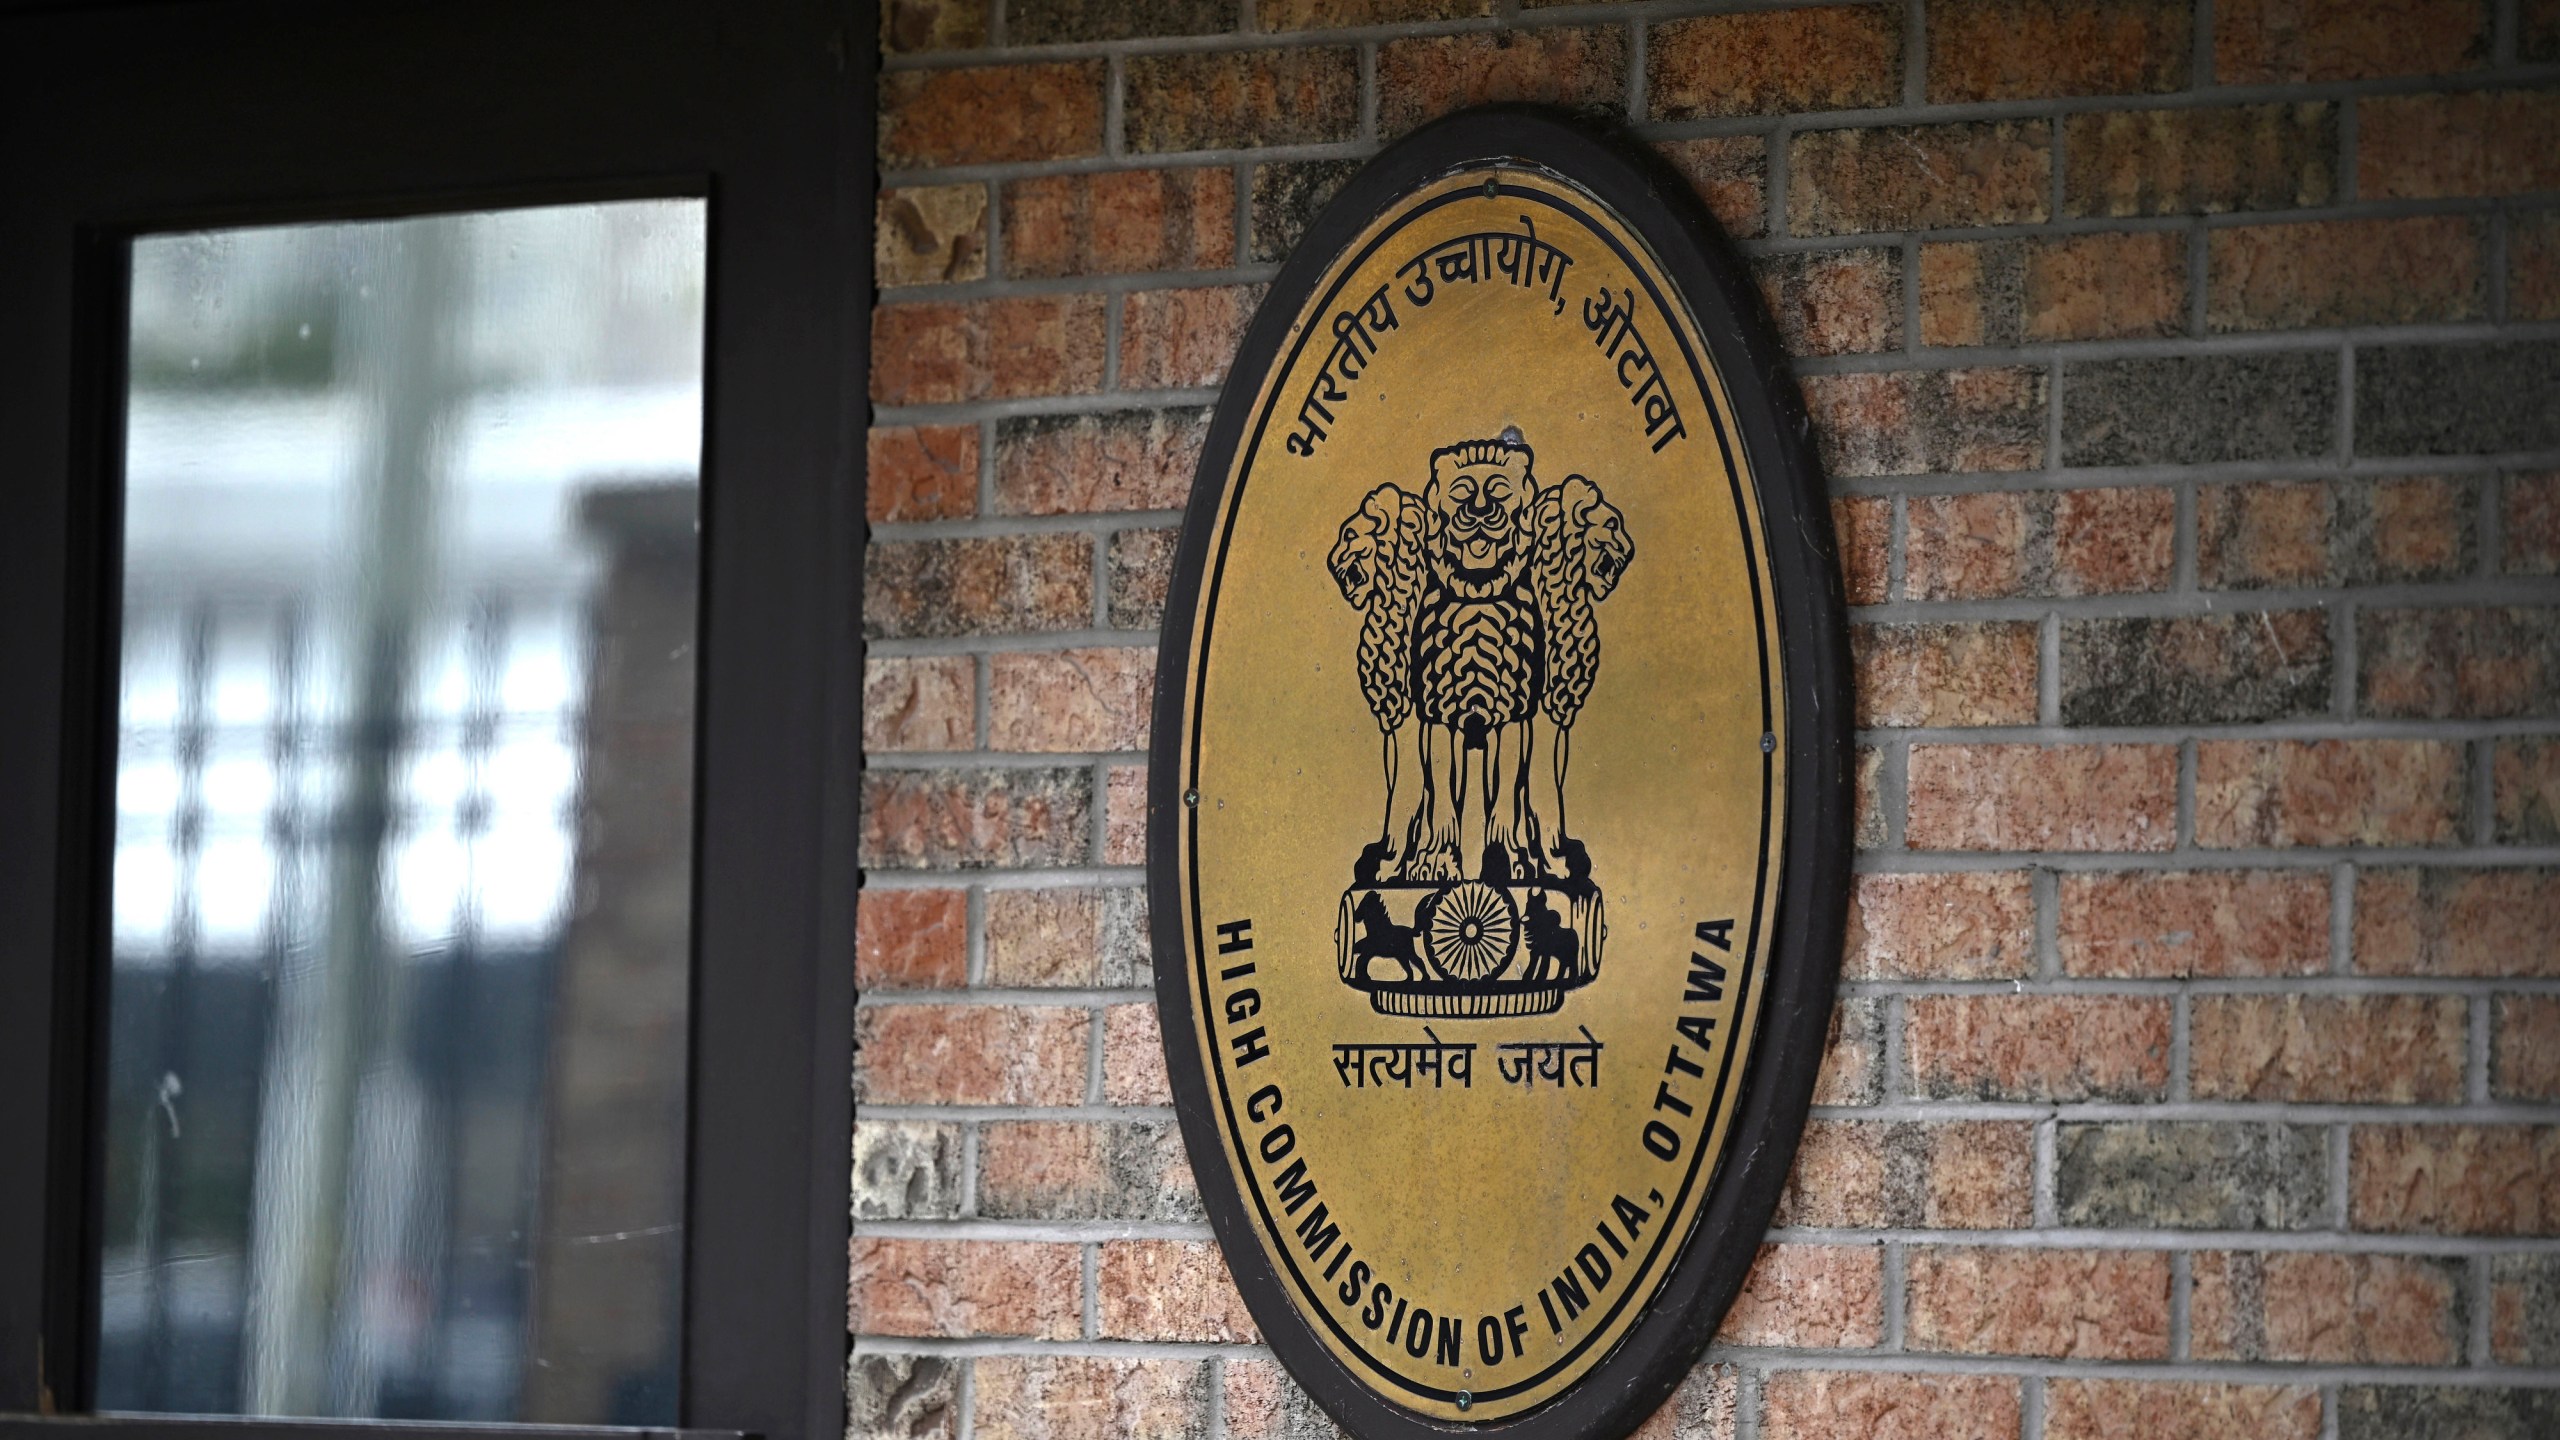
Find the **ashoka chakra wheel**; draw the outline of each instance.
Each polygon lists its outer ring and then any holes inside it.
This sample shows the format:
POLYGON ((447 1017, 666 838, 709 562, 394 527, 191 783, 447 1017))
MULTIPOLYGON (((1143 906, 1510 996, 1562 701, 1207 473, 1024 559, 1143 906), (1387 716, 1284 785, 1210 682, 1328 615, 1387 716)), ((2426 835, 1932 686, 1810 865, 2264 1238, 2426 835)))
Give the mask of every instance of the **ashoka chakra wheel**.
POLYGON ((1519 938, 1518 918, 1507 895, 1489 884, 1469 880, 1437 896, 1425 925, 1430 956, 1448 973, 1459 980, 1482 980, 1497 974, 1510 960, 1519 938))

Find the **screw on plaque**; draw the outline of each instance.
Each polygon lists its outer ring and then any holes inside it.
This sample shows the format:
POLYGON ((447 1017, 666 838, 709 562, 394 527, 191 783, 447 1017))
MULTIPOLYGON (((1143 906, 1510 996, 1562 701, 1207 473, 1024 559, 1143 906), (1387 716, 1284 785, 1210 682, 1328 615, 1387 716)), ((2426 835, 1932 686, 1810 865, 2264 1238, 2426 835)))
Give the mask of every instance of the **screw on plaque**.
POLYGON ((1196 807, 1200 799, 1199 792, 1195 789, 1186 791, 1183 798, 1185 806, 1196 807))
POLYGON ((1496 178, 1488 176, 1483 184, 1483 193, 1488 198, 1495 198, 1498 194, 1498 182, 1496 178))
POLYGON ((1764 754, 1773 753, 1776 746, 1776 738, 1772 732, 1764 732, 1761 738, 1760 747, 1764 754))
POLYGON ((1471 1392, 1466 1390, 1462 1390, 1457 1393, 1456 1400, 1456 1407, 1463 1412, 1471 1408, 1472 1401, 1471 1392))

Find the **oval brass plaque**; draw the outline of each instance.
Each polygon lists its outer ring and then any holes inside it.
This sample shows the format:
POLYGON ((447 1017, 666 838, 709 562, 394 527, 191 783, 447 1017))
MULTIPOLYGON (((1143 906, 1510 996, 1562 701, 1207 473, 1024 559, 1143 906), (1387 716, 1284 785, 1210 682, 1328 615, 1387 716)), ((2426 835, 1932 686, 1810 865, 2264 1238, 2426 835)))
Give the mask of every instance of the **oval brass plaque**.
POLYGON ((1707 246, 1672 221, 1628 160, 1553 123, 1506 114, 1442 126, 1389 153, 1335 206, 1269 299, 1227 385, 1190 514, 1163 654, 1152 805, 1160 996, 1187 1141, 1232 1267, 1266 1333, 1307 1387, 1357 1433, 1399 1433, 1416 1423, 1630 1425, 1710 1332, 1751 1254, 1804 1108, 1839 929, 1801 901, 1795 924, 1824 960, 1782 952, 1783 898, 1842 855, 1837 611, 1819 577, 1826 526, 1803 463, 1707 246), (1754 1194, 1729 1161, 1751 1128, 1754 1194), (1761 1040, 1782 987, 1788 1032, 1761 1040), (1722 1195, 1727 1234, 1702 1223, 1722 1195))

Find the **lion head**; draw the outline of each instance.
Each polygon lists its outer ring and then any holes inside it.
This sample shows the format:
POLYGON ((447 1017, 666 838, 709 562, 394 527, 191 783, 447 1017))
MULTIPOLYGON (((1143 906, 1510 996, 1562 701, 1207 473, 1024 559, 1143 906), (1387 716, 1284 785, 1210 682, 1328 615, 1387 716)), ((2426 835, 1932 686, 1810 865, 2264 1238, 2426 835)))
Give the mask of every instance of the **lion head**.
POLYGON ((1464 442, 1435 451, 1431 458, 1432 477, 1425 498, 1440 538, 1439 552, 1460 578, 1480 583, 1491 580, 1523 561, 1529 548, 1529 513, 1535 490, 1530 448, 1508 436, 1501 439, 1464 442))
POLYGON ((1403 497, 1389 484, 1372 491, 1340 528, 1336 544, 1328 555, 1327 566, 1346 600, 1356 608, 1366 609, 1383 580, 1382 566, 1393 562, 1398 509, 1403 497))
POLYGON ((1559 485, 1565 536, 1581 550, 1589 596, 1595 602, 1606 598, 1614 589, 1632 560, 1634 548, 1621 513, 1586 476, 1570 475, 1559 485))

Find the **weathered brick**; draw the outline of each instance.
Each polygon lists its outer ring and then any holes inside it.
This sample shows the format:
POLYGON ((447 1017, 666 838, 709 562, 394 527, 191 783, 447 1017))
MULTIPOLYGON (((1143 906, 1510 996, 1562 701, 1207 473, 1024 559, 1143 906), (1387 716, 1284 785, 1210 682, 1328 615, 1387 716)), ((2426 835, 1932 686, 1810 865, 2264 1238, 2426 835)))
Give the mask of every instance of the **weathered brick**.
POLYGON ((2332 740, 2324 741, 2203 741, 2196 746, 2195 843, 2206 848, 2449 844, 2460 838, 2465 792, 2465 748, 2458 742, 2402 740, 2332 740))
POLYGON ((2036 468, 2044 459, 2045 378, 2041 368, 2002 367, 1958 370, 1853 373, 1804 376, 1803 393, 1814 422, 1816 443, 1826 472, 1836 477, 1937 472, 2012 471, 2036 468))
POLYGON ((1063 395, 1097 391, 1102 383, 1105 345, 1103 298, 1096 295, 1027 295, 974 301, 884 305, 874 311, 871 398, 880 405, 944 404, 978 400, 1063 395))
POLYGON ((2047 1383, 2044 1440, 2129 1440, 2149 1436, 2176 1436, 2186 1440, 2316 1440, 2322 1429, 2322 1402, 2315 1387, 2093 1379, 2056 1379, 2047 1383))
POLYGON ((2065 463, 2075 466, 2188 464, 2311 457, 2328 454, 2334 446, 2339 384, 2335 354, 2324 352, 2163 356, 2088 362, 2066 366, 2063 381, 2062 443, 2065 463))
POLYGON ((1264 31, 1281 31, 1341 28, 1486 16, 1495 13, 1495 0, 1257 0, 1256 25, 1264 31))
POLYGON ((997 425, 995 512, 1040 515, 1167 510, 1181 508, 1188 496, 1207 427, 1208 412, 1199 406, 1096 414, 1008 418, 997 425))
POLYGON ((1112 1005, 1104 1011, 1103 1054, 1103 1099, 1113 1105, 1170 1105, 1172 1101, 1160 1031, 1153 1003, 1112 1005))
POLYGON ((1863 625, 1852 629, 1852 653, 1856 676, 1856 721, 1861 726, 1960 726, 2034 723, 2037 705, 2037 627, 2031 622, 1992 622, 1975 624, 1863 625))
POLYGON ((872 657, 865 660, 863 742, 866 752, 967 750, 974 747, 975 664, 969 657, 872 657))
POLYGON ((1230 1440, 1346 1440, 1346 1436, 1278 1362, 1265 1359, 1228 1359, 1223 1366, 1223 1391, 1226 1433, 1230 1440))
POLYGON ((1958 872, 1911 874, 1863 874, 1856 877, 1850 903, 1843 976, 1858 979, 1903 978, 1961 980, 2017 977, 2031 972, 2034 962, 2034 902, 2027 872, 1958 872))
POLYGON ((1874 849, 1882 846, 1887 838, 1881 796, 1883 753, 1874 747, 1861 747, 1858 751, 1853 770, 1853 842, 1858 849, 1874 849))
POLYGON ((986 1125, 980 1133, 977 1213, 988 1218, 1028 1220, 1106 1220, 1140 1222, 1195 1222, 1203 1216, 1202 1205, 1177 1132, 1169 1122, 1074 1122, 1018 1121, 986 1125))
POLYGON ((1780 1370, 1767 1373, 1762 1380, 1760 1434, 1770 1440, 1938 1440, 1961 1436, 1968 1440, 2017 1440, 2021 1433, 2020 1381, 2010 1376, 1780 1370))
POLYGON ((2502 1255, 2490 1259, 2491 1357, 2501 1364, 2543 1367, 2560 1366, 2560 1255, 2502 1255))
POLYGON ((1254 167, 1250 203, 1250 255, 1258 263, 1285 260, 1321 211, 1360 168, 1360 162, 1349 160, 1321 160, 1267 163, 1254 167))
POLYGON ((1082 988, 1135 988, 1151 983, 1147 896, 1137 887, 1078 888, 996 889, 985 896, 985 984, 1001 988, 1055 986, 1082 988))
POLYGON ((866 450, 866 517, 873 524, 965 518, 975 514, 980 446, 977 425, 874 427, 868 432, 866 450))
POLYGON ((1901 348, 1902 306, 1900 254, 1897 249, 1863 248, 1790 252, 1763 257, 1754 264, 1763 296, 1786 350, 1795 355, 1866 353, 1901 348))
POLYGON ((1236 0, 1006 0, 1007 38, 1011 44, 1027 45, 1104 42, 1143 37, 1216 33, 1234 29, 1238 21, 1236 0))
POLYGON ((1064 1340, 1080 1333, 1081 1246, 1062 1243, 957 1241, 856 1236, 851 1243, 850 1328, 857 1334, 949 1338, 1002 1335, 1064 1340))
POLYGON ((2505 477, 2500 484, 2502 540, 2501 568, 2508 574, 2560 574, 2560 472, 2505 477))
POLYGON ((1048 277, 1223 268, 1235 260, 1234 171, 1225 167, 1189 168, 1043 176, 1008 182, 1003 188, 1007 273, 1020 277, 1048 277))
POLYGON ((851 1361, 848 1389, 847 1440, 956 1440, 958 1425, 958 1383, 961 1361, 908 1354, 864 1354, 851 1361))
POLYGON ((1091 1017, 1086 1011, 1066 1007, 921 1004, 865 1007, 858 1011, 856 1097, 871 1104, 1062 1105, 1082 1103, 1085 1092, 1084 1056, 1091 1017))
POLYGON ((1954 1229, 2021 1227, 2032 1223, 2033 1127, 2021 1121, 1889 1122, 1816 1119, 1807 1123, 1786 1189, 1782 1193, 1773 1221, 1777 1225, 1954 1229))
POLYGON ((1353 50, 1336 46, 1132 56, 1125 63, 1124 129, 1129 150, 1145 153, 1327 143, 1355 138, 1360 107, 1358 66, 1353 50))
POLYGON ((1393 40, 1379 47, 1376 63, 1377 125, 1381 138, 1395 138, 1438 116, 1472 106, 1497 102, 1522 102, 1594 112, 1613 111, 1622 103, 1627 77, 1626 32, 1620 27, 1465 33, 1393 40))
POLYGON ((1091 623, 1092 541, 1082 534, 1062 533, 968 539, 874 542, 868 549, 865 568, 864 622, 866 637, 906 639, 1081 628, 1091 623))
POLYGON ((2389 718, 2462 719, 2560 715, 2560 608, 2486 607, 2358 610, 2359 709, 2367 715, 2389 718))
POLYGON ((1117 1440, 1140 1436, 1165 1440, 1206 1440, 1208 1429, 1208 1365, 1192 1359, 1048 1355, 988 1355, 973 1361, 973 1434, 980 1440, 1117 1440))
POLYGON ((2168 725, 2230 723, 2316 716, 2329 710, 2332 664, 2327 615, 2315 610, 2195 616, 2067 619, 2061 633, 2061 718, 2066 725, 2168 725))
POLYGON ((2373 96, 2358 100, 2357 196, 2372 200, 2478 195, 2496 196, 2560 188, 2560 90, 2544 89, 2373 96))
POLYGON ((875 222, 874 277, 880 287, 965 282, 986 277, 986 189, 979 184, 884 189, 878 197, 875 222))
POLYGON ((2560 1100, 2560 996, 2499 996, 2494 1002, 2490 1068, 2491 1092, 2500 1099, 2544 1103, 2560 1100))
POLYGON ((851 1212, 855 1221, 879 1219, 952 1219, 961 1213, 964 1138, 959 1126, 857 1119, 854 1134, 852 1167, 851 1212))
POLYGON ((2355 447, 2360 456, 2492 453, 2560 448, 2560 341, 2524 341, 2498 344, 2392 345, 2357 350, 2355 447))
POLYGON ((2359 1230, 2466 1235, 2548 1235, 2560 1232, 2560 1127, 2509 1125, 2359 1125, 2350 1132, 2350 1222, 2359 1230))
POLYGON ((894 71, 879 76, 878 157, 885 168, 907 169, 1060 159, 1097 155, 1102 152, 1106 63, 1091 60, 1043 64, 894 71))
POLYGON ((1907 843, 1915 849, 2134 851, 2168 850, 2175 842, 2177 756, 2174 746, 2121 744, 2041 747, 2036 745, 1914 746, 1909 755, 1907 843))
POLYGON ((1902 17, 1885 5, 1842 5, 1677 19, 1654 26, 1647 38, 1647 97, 1654 120, 1682 120, 1713 116, 1880 107, 1899 102, 1902 76, 1902 17))
POLYGON ((2370 974, 2421 976, 2560 978, 2560 949, 2549 942, 2560 930, 2560 871, 2524 868, 2483 870, 2417 869, 2364 870, 2359 873, 2354 901, 2353 957, 2358 971, 2370 974))
POLYGON ((2178 335, 2187 329, 2187 257, 2185 236, 2177 231, 2138 232, 1927 244, 1921 253, 1923 342, 1936 347, 2178 335))
POLYGON ((1926 1097, 2033 1101, 2128 1100, 2166 1096, 2173 1006, 2165 997, 1994 995, 1916 995, 1905 1001, 1904 1057, 1915 1093, 1926 1097))
POLYGON ((2475 562, 2472 523, 2476 490, 2469 482, 2439 476, 2366 480, 2254 482, 2199 486, 2197 501, 2197 568, 2199 584, 2208 588, 2254 588, 2372 584, 2453 579, 2470 572, 2475 562))
POLYGON ((1118 385, 1130 389, 1217 386, 1263 293, 1261 286, 1228 286, 1136 292, 1121 300, 1121 349, 1118 385))
POLYGON ((1909 1342, 1915 1350, 2083 1359, 2166 1359, 2169 1352, 2170 1257, 2161 1252, 1920 1246, 1909 1253, 1909 1342))
POLYGON ((1928 10, 1928 99, 1933 103, 2024 99, 2052 96, 2167 92, 2186 87, 2192 50, 2192 5, 2184 0, 1940 0, 1928 10))
POLYGON ((2226 108, 2101 112, 2072 115, 2064 123, 2064 215, 2117 217, 2269 210, 2327 205, 2336 197, 2339 146, 2337 106, 2325 101, 2226 108))
POLYGON ((1632 1433, 1628 1440, 1734 1440, 1739 1433, 1737 1415, 1740 1381, 1730 1365, 1702 1365, 1690 1371, 1664 1405, 1632 1433))
POLYGON ((2315 1125, 2155 1122, 2061 1123, 2056 1138, 2055 1188, 2058 1216, 2064 1225, 2099 1228, 2296 1230, 2326 1225, 2330 1203, 2325 1130, 2315 1125))
POLYGON ((1097 1276, 1099 1335, 1109 1339, 1255 1344, 1261 1339, 1214 1243, 1199 1241, 1135 1240, 1105 1242, 1100 1248, 1097 1276))
POLYGON ((2208 234, 2207 325, 2216 332, 2323 326, 2401 324, 2479 319, 2485 314, 2484 227, 2478 218, 2462 216, 2419 216, 2410 218, 2289 223, 2215 229, 2208 234))
POLYGON ((1833 1007, 1824 1054, 1812 1103, 1824 1105, 1871 1105, 1881 1098, 1883 1057, 1882 1006, 1873 996, 1842 996, 1833 1007))
POLYGON ((2532 1440, 2560 1433, 2560 1390, 2471 1386, 2434 1388, 2403 1385, 2346 1385, 2338 1391, 2338 1440, 2532 1440))
POLYGON ((1162 623, 1178 532, 1166 528, 1115 532, 1107 555, 1109 623, 1115 628, 1153 630, 1162 623))
POLYGON ((2275 871, 2141 871, 2069 874, 2059 880, 2057 938, 2064 972, 2073 976, 2157 979, 2307 975, 2327 970, 2331 948, 2329 878, 2318 870, 2275 871))
POLYGON ((2216 81, 2223 84, 2252 85, 2357 80, 2408 74, 2445 74, 2481 66, 2489 57, 2488 12, 2478 0, 2406 0, 2385 6, 2350 0, 2216 0, 2213 40, 2216 81))
POLYGON ((1893 501, 1883 497, 1847 497, 1831 500, 1830 506, 1847 604, 1864 605, 1880 603, 1886 600, 1893 501))
POLYGON ((880 42, 884 54, 908 54, 979 48, 986 43, 988 0, 889 0, 880 7, 880 42))
POLYGON ((1884 1309, 1882 1251, 1878 1246, 1764 1244, 1717 1336, 1723 1344, 1820 1348, 1870 1348, 1881 1341, 1884 1309))
POLYGON ((1767 195, 1767 142, 1760 136, 1743 135, 1657 141, 1653 147, 1691 186, 1720 225, 1732 236, 1749 239, 1761 235, 1766 227, 1767 195))
POLYGON ((996 750, 1027 753, 1140 751, 1146 748, 1152 703, 1156 653, 1152 647, 1082 647, 1060 651, 996 655, 989 663, 989 745, 996 750))
POLYGON ((2467 1003, 2459 996, 2393 995, 2205 995, 2191 1000, 2191 1086, 2196 1099, 2310 1103, 2458 1103, 2463 1097, 2467 1003))
POLYGON ((2465 1336, 2461 1262, 2428 1257, 2302 1253, 2204 1252, 2192 1258, 2191 1345, 2195 1359, 2369 1365, 2443 1365, 2460 1360, 2465 1336))
POLYGON ((2175 492, 2159 486, 2051 491, 1978 492, 1912 498, 1906 502, 1906 597, 1927 600, 1995 598, 2017 595, 2072 595, 2166 590, 2173 575, 2175 492))
POLYGON ((1111 768, 1107 774, 1105 805, 1106 831, 1104 843, 1104 863, 1111 865, 1140 865, 1146 860, 1146 821, 1147 779, 1145 767, 1132 765, 1111 768))
POLYGON ((966 894, 958 889, 873 889, 861 891, 857 905, 857 976, 864 989, 954 988, 965 983, 967 941, 966 894))
POLYGON ((2509 844, 2546 844, 2560 841, 2560 742, 2539 738, 2498 740, 2493 757, 2494 834, 2498 842, 2509 844))
POLYGON ((863 777, 861 864, 878 869, 961 869, 1054 866, 1086 862, 1093 800, 1089 772, 1081 769, 1005 769, 868 770, 863 777))
POLYGON ((1820 130, 1798 133, 1790 143, 1787 211, 1792 232, 1807 235, 2040 222, 2048 218, 2052 136, 2047 121, 2005 120, 1934 125, 1820 130))

